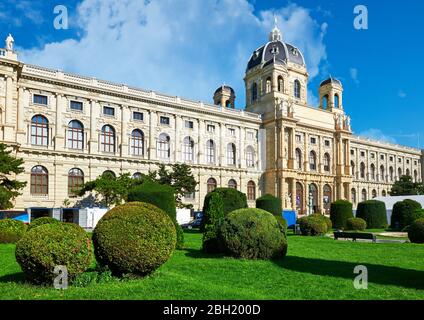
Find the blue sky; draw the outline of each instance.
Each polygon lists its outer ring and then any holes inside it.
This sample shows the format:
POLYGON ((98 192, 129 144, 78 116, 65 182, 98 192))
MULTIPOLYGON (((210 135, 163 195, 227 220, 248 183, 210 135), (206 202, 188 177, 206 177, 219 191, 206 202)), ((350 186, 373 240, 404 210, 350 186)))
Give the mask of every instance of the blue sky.
POLYGON ((422 98, 424 65, 423 58, 424 2, 416 0, 361 1, 271 0, 260 1, 234 0, 159 0, 145 1, 135 0, 25 1, 3 0, 0 4, 0 37, 6 38, 8 32, 13 34, 20 59, 27 62, 167 93, 210 102, 215 89, 224 82, 236 90, 238 107, 244 107, 244 71, 251 52, 266 42, 275 14, 283 33, 283 39, 300 47, 306 58, 311 79, 309 86, 309 102, 315 106, 319 83, 330 74, 340 79, 344 86, 344 104, 347 113, 351 115, 355 133, 415 147, 424 145, 424 139, 422 98), (353 8, 359 4, 366 5, 369 11, 369 30, 356 30, 353 26, 353 8), (67 6, 69 18, 69 30, 56 30, 53 25, 55 5, 67 6))

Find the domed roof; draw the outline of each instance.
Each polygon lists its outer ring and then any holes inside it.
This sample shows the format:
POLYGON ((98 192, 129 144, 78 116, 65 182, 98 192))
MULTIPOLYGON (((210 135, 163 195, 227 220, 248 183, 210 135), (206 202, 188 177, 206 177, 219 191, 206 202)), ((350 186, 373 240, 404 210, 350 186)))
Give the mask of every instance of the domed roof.
POLYGON ((220 86, 217 90, 216 90, 214 94, 216 94, 225 90, 229 91, 233 94, 235 93, 233 89, 234 88, 230 88, 232 87, 225 85, 220 86))
POLYGON ((332 77, 331 75, 329 78, 321 82, 320 87, 324 86, 331 83, 334 84, 336 84, 342 86, 342 85, 341 81, 337 79, 332 77))
POLYGON ((265 66, 276 63, 277 64, 286 64, 290 62, 300 65, 304 67, 305 65, 305 61, 303 56, 299 49, 292 45, 282 41, 282 35, 280 31, 277 26, 277 22, 275 19, 275 25, 274 29, 270 32, 269 42, 254 51, 249 60, 247 68, 247 71, 257 66, 265 67, 265 66))

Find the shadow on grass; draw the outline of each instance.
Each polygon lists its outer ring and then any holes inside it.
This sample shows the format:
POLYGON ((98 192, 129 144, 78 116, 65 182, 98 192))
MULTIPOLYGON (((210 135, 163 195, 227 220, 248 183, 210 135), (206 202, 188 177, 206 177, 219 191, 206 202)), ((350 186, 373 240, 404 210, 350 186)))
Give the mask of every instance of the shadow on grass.
POLYGON ((195 258, 205 258, 210 259, 219 258, 223 258, 226 256, 223 254, 211 254, 203 252, 201 249, 194 249, 189 248, 183 250, 187 252, 184 254, 188 257, 195 258))
MULTIPOLYGON (((362 263, 357 263, 341 261, 327 260, 308 258, 293 256, 286 256, 285 258, 275 261, 276 264, 285 269, 300 272, 323 276, 327 276, 350 279, 353 281, 358 274, 353 273, 354 268, 362 263)), ((368 270, 368 282, 378 284, 399 286, 409 288, 424 290, 424 271, 421 271, 396 267, 364 263, 368 270)))
POLYGON ((26 278, 23 272, 16 272, 18 273, 8 274, 0 277, 0 283, 7 283, 14 282, 12 283, 22 284, 26 283, 26 278))

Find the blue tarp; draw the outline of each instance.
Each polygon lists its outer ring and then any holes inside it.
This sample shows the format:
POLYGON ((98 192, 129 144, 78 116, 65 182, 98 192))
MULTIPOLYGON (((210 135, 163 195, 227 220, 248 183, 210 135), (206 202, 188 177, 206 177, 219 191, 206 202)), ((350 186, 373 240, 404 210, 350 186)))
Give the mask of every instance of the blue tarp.
POLYGON ((13 218, 15 220, 21 221, 25 223, 29 223, 29 219, 28 214, 23 214, 25 215, 21 215, 13 218))
POLYGON ((287 222, 289 228, 293 228, 296 223, 296 212, 294 211, 283 211, 282 217, 283 216, 287 222))

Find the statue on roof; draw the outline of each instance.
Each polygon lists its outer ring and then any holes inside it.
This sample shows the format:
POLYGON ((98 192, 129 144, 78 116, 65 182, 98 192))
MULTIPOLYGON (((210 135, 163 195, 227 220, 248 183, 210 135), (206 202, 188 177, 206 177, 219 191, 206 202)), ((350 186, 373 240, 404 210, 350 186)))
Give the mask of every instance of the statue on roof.
POLYGON ((9 34, 5 41, 6 46, 6 50, 11 51, 13 51, 13 46, 14 40, 11 34, 9 34))

